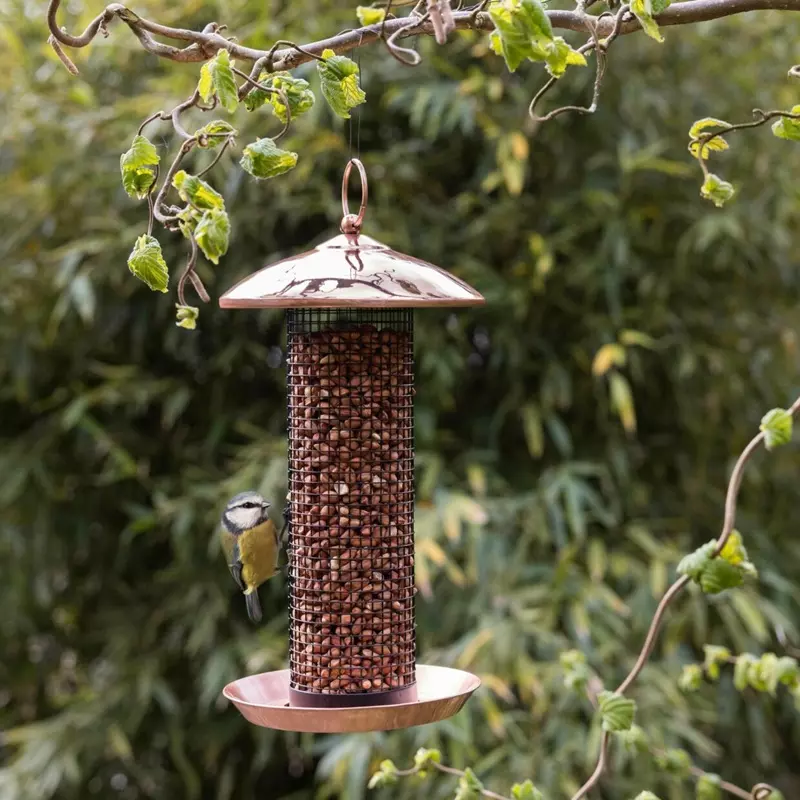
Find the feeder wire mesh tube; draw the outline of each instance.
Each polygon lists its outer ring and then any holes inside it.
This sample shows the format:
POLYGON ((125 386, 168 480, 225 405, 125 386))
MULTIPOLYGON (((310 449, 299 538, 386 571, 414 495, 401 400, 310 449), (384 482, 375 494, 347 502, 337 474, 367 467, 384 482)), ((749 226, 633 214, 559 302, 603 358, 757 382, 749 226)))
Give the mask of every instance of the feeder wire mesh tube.
POLYGON ((413 311, 409 309, 306 309, 288 311, 288 387, 290 550, 290 699, 292 704, 316 707, 395 703, 412 699, 415 691, 414 549, 413 311))

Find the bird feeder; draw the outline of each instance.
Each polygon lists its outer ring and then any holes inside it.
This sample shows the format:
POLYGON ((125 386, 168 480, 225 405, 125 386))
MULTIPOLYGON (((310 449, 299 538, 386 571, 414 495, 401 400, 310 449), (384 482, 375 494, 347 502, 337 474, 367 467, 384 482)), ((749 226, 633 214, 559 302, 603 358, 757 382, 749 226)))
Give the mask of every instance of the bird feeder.
POLYGON ((227 686, 224 693, 249 721, 263 726, 295 731, 344 732, 393 729, 442 720, 457 712, 479 684, 477 677, 457 670, 416 664, 414 596, 414 391, 413 326, 415 308, 483 305, 483 297, 461 280, 435 266, 397 252, 361 233, 369 189, 362 162, 352 159, 346 167, 342 187, 342 233, 310 251, 269 266, 244 279, 220 298, 221 308, 286 308, 289 463, 289 535, 290 669, 246 677, 227 686), (348 184, 353 165, 361 176, 361 204, 358 214, 349 213, 348 184))

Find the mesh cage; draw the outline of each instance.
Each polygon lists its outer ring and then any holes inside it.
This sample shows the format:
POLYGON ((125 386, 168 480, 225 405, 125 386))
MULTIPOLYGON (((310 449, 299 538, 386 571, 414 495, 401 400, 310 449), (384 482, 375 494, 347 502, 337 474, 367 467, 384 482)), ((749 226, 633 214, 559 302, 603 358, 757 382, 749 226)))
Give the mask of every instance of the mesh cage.
POLYGON ((290 564, 290 683, 292 702, 320 706, 394 702, 415 685, 414 578, 413 314, 412 310, 295 309, 288 312, 288 344, 290 564))

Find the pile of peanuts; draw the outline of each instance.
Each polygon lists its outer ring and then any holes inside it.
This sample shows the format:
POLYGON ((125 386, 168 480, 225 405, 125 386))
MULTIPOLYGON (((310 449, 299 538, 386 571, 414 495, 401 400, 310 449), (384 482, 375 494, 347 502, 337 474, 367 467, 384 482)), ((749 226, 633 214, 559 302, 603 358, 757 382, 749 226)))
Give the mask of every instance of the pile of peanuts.
POLYGON ((413 684, 415 659, 413 549, 413 345, 411 333, 360 325, 349 328, 343 325, 309 333, 290 333, 288 362, 289 400, 291 540, 291 685, 295 689, 324 694, 380 692, 413 684))

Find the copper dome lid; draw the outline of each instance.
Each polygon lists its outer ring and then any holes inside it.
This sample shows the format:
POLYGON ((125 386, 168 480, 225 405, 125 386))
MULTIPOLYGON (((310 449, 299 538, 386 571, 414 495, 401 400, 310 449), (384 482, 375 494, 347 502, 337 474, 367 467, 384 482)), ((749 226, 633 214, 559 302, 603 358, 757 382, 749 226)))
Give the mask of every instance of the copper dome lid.
POLYGON ((223 295, 219 300, 221 308, 314 307, 346 307, 401 308, 474 306, 484 304, 484 297, 466 283, 442 269, 424 261, 397 252, 369 237, 360 235, 368 195, 367 180, 363 164, 357 159, 351 159, 345 170, 342 189, 343 220, 341 226, 342 233, 309 251, 272 264, 242 280, 223 295), (350 214, 347 199, 348 181, 353 164, 357 167, 361 176, 362 198, 358 215, 350 214))

